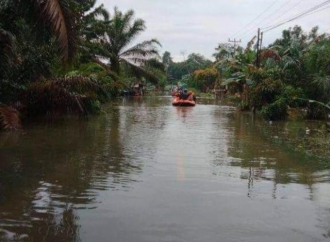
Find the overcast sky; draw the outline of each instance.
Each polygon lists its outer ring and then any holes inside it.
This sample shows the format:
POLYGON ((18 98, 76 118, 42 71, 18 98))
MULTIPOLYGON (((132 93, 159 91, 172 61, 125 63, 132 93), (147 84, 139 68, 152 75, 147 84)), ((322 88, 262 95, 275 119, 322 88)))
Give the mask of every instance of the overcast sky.
MULTIPOLYGON (((136 40, 138 42, 154 38, 158 39, 162 43, 161 54, 168 50, 175 61, 179 61, 186 57, 191 53, 198 53, 204 55, 205 57, 213 60, 212 55, 219 43, 227 43, 229 38, 232 40, 241 40, 241 44, 244 48, 247 42, 257 33, 258 27, 263 28, 281 23, 298 15, 326 1, 324 0, 98 0, 98 4, 103 3, 111 14, 115 5, 120 11, 125 12, 130 9, 134 10, 136 18, 141 18, 146 21, 147 30, 140 35, 136 40)), ((304 31, 309 32, 313 26, 319 26, 321 32, 330 32, 330 2, 317 12, 285 24, 265 33, 263 41, 264 45, 271 43, 277 38, 281 37, 282 30, 295 25, 301 25, 304 31)))

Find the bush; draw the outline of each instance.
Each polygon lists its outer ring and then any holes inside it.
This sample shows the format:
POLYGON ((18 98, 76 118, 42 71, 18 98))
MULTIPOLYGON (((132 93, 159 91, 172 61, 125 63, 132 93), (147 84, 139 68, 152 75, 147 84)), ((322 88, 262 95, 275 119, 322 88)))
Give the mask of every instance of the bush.
POLYGON ((261 110, 261 114, 263 117, 264 118, 268 120, 279 120, 286 119, 288 115, 287 110, 287 106, 285 101, 286 100, 281 98, 266 106, 263 106, 261 110))
POLYGON ((250 110, 248 102, 242 101, 241 101, 239 105, 239 107, 241 111, 246 111, 250 110))
POLYGON ((83 100, 84 106, 88 113, 89 114, 99 114, 101 111, 101 105, 100 101, 86 98, 86 99, 83 100))

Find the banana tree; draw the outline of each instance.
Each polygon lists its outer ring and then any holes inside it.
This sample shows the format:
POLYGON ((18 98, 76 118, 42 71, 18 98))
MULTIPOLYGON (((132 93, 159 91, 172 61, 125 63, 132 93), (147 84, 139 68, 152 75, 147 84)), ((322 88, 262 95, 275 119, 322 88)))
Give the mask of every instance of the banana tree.
POLYGON ((221 85, 230 87, 231 92, 235 92, 242 93, 245 85, 252 85, 253 81, 251 78, 252 69, 253 71, 255 69, 254 62, 256 56, 256 52, 247 47, 244 52, 243 48, 238 48, 235 50, 226 46, 228 45, 220 45, 217 49, 219 51, 218 58, 220 53, 222 57, 217 59, 213 66, 218 69, 219 73, 219 79, 223 81, 221 81, 221 85), (222 49, 219 48, 222 47, 222 49))

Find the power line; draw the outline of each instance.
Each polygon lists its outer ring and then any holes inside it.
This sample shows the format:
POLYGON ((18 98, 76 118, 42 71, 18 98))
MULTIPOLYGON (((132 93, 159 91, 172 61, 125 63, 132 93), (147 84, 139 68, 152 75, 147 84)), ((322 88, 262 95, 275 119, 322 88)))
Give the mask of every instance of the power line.
POLYGON ((315 11, 305 15, 304 17, 310 15, 324 10, 329 8, 330 6, 327 6, 321 9, 317 10, 315 10, 315 11))
MULTIPOLYGON (((330 0, 328 0, 320 4, 315 6, 308 10, 302 13, 301 13, 294 17, 283 22, 275 24, 271 26, 269 26, 262 28, 264 33, 276 28, 282 25, 292 21, 309 15, 316 12, 319 12, 315 10, 317 10, 322 11, 319 9, 330 3, 330 0)), ((329 7, 330 6, 328 6, 321 10, 323 10, 329 7)))
POLYGON ((283 4, 271 14, 268 16, 267 17, 268 19, 273 16, 274 16, 274 14, 281 10, 282 8, 283 10, 283 6, 284 7, 292 1, 293 0, 289 0, 289 1, 283 4))
MULTIPOLYGON (((265 18, 259 22, 252 27, 247 30, 242 34, 237 37, 242 37, 246 34, 252 31, 251 30, 255 31, 254 30, 254 27, 259 26, 265 19, 265 18)), ((286 2, 283 4, 272 13, 268 16, 266 17, 269 18, 275 14, 292 1, 293 0, 288 0, 290 1, 286 2)), ((272 21, 268 21, 269 24, 272 21)), ((302 1, 304 0, 300 0, 302 1)))
POLYGON ((283 21, 279 23, 262 28, 263 29, 269 29, 264 31, 265 32, 266 32, 270 30, 280 26, 286 23, 290 22, 299 18, 301 18, 313 13, 320 8, 330 3, 330 0, 327 0, 322 3, 311 8, 304 12, 300 13, 294 17, 290 19, 283 21))
POLYGON ((253 19, 241 29, 231 36, 235 36, 236 35, 247 27, 251 24, 257 19, 262 16, 265 12, 267 12, 269 8, 273 6, 278 0, 274 0, 267 8, 256 17, 253 19))
POLYGON ((302 2, 305 0, 302 0, 300 1, 291 7, 291 8, 284 12, 280 15, 276 18, 278 18, 282 17, 284 15, 297 6, 302 2))
MULTIPOLYGON (((291 7, 289 9, 278 16, 277 15, 277 19, 278 19, 284 15, 297 6, 303 1, 305 0, 302 0, 300 1, 291 7)), ((283 8, 281 7, 284 6, 290 2, 291 0, 289 1, 285 4, 280 7, 275 13, 283 8)), ((268 25, 273 21, 271 20, 267 22, 266 21, 265 25, 268 25)), ((273 16, 272 14, 271 16, 273 16)))

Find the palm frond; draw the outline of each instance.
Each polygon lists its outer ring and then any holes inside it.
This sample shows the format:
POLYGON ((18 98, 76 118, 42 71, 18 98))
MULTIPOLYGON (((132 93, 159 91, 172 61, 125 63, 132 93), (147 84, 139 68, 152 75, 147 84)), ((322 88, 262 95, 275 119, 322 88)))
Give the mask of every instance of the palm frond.
POLYGON ((128 10, 124 15, 120 15, 122 16, 121 19, 121 30, 122 32, 126 32, 130 30, 130 24, 134 16, 134 11, 130 9, 131 10, 128 10))
POLYGON ((143 41, 143 42, 136 45, 137 48, 146 48, 157 45, 161 47, 161 46, 160 42, 156 39, 150 39, 152 40, 143 41))
POLYGON ((89 13, 84 16, 83 17, 81 23, 81 32, 84 37, 83 39, 86 39, 87 42, 98 43, 100 39, 101 36, 103 35, 107 25, 109 24, 109 20, 110 16, 109 12, 105 9, 103 4, 101 4, 101 5, 93 10, 88 12, 94 5, 90 6, 90 8, 86 11, 84 11, 89 13))
POLYGON ((43 12, 47 16, 45 16, 48 20, 57 36, 57 39, 60 45, 61 52, 63 56, 63 61, 71 60, 75 53, 76 49, 76 45, 77 39, 74 33, 74 28, 75 30, 74 23, 73 14, 69 7, 69 3, 68 5, 66 1, 47 0, 42 8, 43 12))
POLYGON ((15 38, 13 34, 1 28, 0 29, 0 68, 1 72, 0 75, 0 79, 3 78, 7 77, 10 72, 10 66, 15 66, 14 63, 13 58, 10 58, 11 55, 13 55, 15 49, 14 46, 14 42, 15 38))
MULTIPOLYGON (((135 70, 134 72, 138 77, 145 67, 149 59, 156 57, 160 58, 157 47, 161 46, 158 40, 153 39, 145 41, 127 49, 127 47, 141 31, 145 30, 145 23, 141 18, 133 21, 134 11, 130 10, 123 14, 116 6, 115 8, 111 20, 107 27, 102 39, 99 42, 102 47, 98 55, 109 60, 110 71, 115 72, 119 77, 121 70, 121 65, 128 66, 130 70, 135 70)), ((116 76, 115 80, 119 80, 116 76)))
POLYGON ((154 39, 146 41, 145 41, 136 45, 121 53, 121 56, 127 56, 125 57, 132 56, 151 57, 155 57, 155 56, 159 57, 159 55, 157 47, 155 45, 161 46, 161 45, 158 40, 154 39))
POLYGON ((66 76, 67 77, 58 78, 50 81, 38 82, 31 84, 25 92, 22 101, 27 106, 27 115, 34 115, 52 113, 57 113, 64 114, 68 113, 87 114, 91 112, 91 102, 97 99, 97 93, 101 92, 106 95, 105 90, 93 81, 88 78, 80 76, 74 76, 70 77, 66 76))
POLYGON ((80 93, 88 91, 102 92, 103 91, 102 87, 93 81, 89 78, 82 76, 79 75, 75 76, 67 76, 53 80, 52 81, 54 84, 64 88, 72 92, 76 92, 80 93))
POLYGON ((0 129, 5 130, 17 130, 21 129, 21 122, 19 116, 19 114, 17 110, 11 107, 4 105, 1 104, 0 107, 0 129))
POLYGON ((102 16, 104 20, 104 21, 108 21, 110 17, 110 16, 109 12, 105 9, 103 4, 102 3, 99 7, 95 8, 92 12, 88 13, 85 18, 88 18, 95 19, 99 16, 102 16))
POLYGON ((282 58, 283 66, 283 70, 285 70, 291 67, 294 67, 299 68, 299 62, 298 62, 293 58, 289 56, 285 55, 287 56, 285 56, 282 58))
POLYGON ((5 30, 0 27, 0 53, 2 53, 10 51, 12 49, 15 37, 14 36, 11 32, 5 30))
POLYGON ((319 89, 323 91, 325 93, 329 94, 330 92, 330 76, 325 76, 315 75, 314 74, 312 83, 317 85, 319 89))
POLYGON ((117 7, 115 7, 113 16, 111 20, 111 24, 107 28, 106 32, 108 37, 111 44, 111 48, 113 49, 114 53, 119 54, 120 50, 124 48, 130 44, 133 39, 139 34, 146 29, 145 23, 143 19, 138 19, 133 22, 134 12, 133 10, 129 10, 125 13, 120 12, 117 7))
POLYGON ((63 61, 66 62, 72 60, 73 57, 76 51, 77 38, 76 27, 76 17, 73 11, 73 3, 69 0, 13 0, 15 5, 20 14, 34 26, 37 33, 36 36, 44 36, 47 32, 52 34, 56 38, 63 61))
POLYGON ((141 19, 138 19, 134 21, 132 25, 130 25, 126 24, 125 29, 123 33, 123 40, 121 45, 119 46, 122 48, 124 48, 130 44, 135 38, 138 35, 143 31, 146 29, 145 22, 145 21, 141 19))
POLYGON ((93 61, 103 67, 109 75, 110 77, 116 81, 119 80, 119 76, 116 74, 118 73, 116 73, 110 69, 108 65, 104 63, 97 58, 94 58, 93 61))
POLYGON ((149 81, 155 84, 158 84, 160 80, 155 74, 155 72, 142 66, 138 66, 131 63, 129 61, 123 60, 123 64, 130 70, 133 75, 139 79, 140 79, 143 77, 144 77, 149 81))

